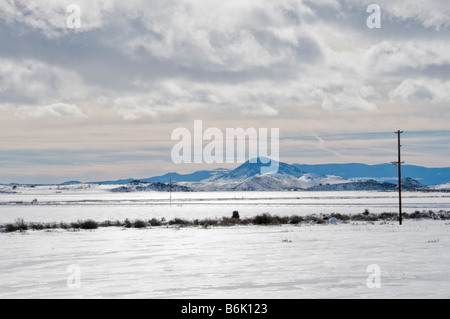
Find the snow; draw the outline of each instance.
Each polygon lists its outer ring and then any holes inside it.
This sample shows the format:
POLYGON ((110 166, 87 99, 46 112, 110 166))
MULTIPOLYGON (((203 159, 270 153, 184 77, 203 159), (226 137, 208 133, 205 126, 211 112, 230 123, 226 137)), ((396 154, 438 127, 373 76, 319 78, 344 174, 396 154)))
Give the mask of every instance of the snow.
MULTIPOLYGON (((74 231, 60 230, 8 233, 0 232, 0 298, 226 298, 357 298, 448 298, 450 294, 450 221, 406 220, 402 226, 392 223, 344 223, 330 219, 325 225, 278 226, 241 226, 222 228, 149 227, 144 229, 100 228, 93 231, 74 231), (378 265, 381 270, 381 289, 370 289, 367 285, 368 265, 378 265), (79 269, 80 287, 69 284, 79 269)), ((172 218, 198 219, 231 216, 236 209, 243 218, 266 212, 282 216, 328 213, 362 213, 366 208, 373 212, 397 212, 397 192, 214 192, 172 193, 172 203, 167 192, 116 193, 109 191, 118 185, 66 185, 58 186, 15 187, 15 193, 3 193, 0 197, 0 225, 22 218, 27 222, 73 222, 80 219, 109 220, 172 218)), ((404 192, 404 211, 450 209, 450 193, 404 192)))
POLYGON ((322 176, 317 174, 309 173, 308 173, 299 178, 299 182, 301 183, 301 187, 304 189, 310 188, 316 186, 323 184, 323 185, 327 185, 327 184, 331 185, 343 183, 348 183, 352 181, 344 179, 341 177, 332 175, 322 176))
POLYGON ((438 185, 430 186, 431 189, 440 190, 450 190, 450 183, 446 183, 448 184, 444 184, 438 185))
POLYGON ((340 223, 340 220, 334 217, 331 218, 327 221, 331 224, 335 224, 340 223))
POLYGON ((255 226, 201 229, 197 228, 157 228, 139 229, 103 228, 93 231, 70 232, 66 231, 30 231, 26 233, 1 234, 0 248, 3 257, 0 261, 0 298, 226 298, 363 298, 448 298, 450 294, 450 256, 447 251, 450 246, 449 223, 441 221, 410 221, 401 226, 394 224, 352 224, 301 226, 255 226), (381 271, 380 276, 381 288, 370 289, 366 283, 370 275, 367 271, 368 265, 378 265, 381 271), (74 275, 79 274, 79 285, 71 285, 74 275))
MULTIPOLYGON (((339 213, 346 214, 363 213, 367 208, 371 213, 394 212, 398 211, 398 194, 394 192, 355 191, 347 192, 304 192, 300 191, 286 192, 180 192, 172 193, 172 201, 170 201, 168 192, 145 192, 119 193, 109 192, 118 185, 74 185, 61 187, 53 186, 17 187, 14 194, 0 194, 0 225, 13 222, 19 217, 28 222, 74 222, 80 219, 93 219, 98 221, 111 220, 139 219, 164 218, 168 220, 176 217, 191 219, 218 218, 225 216, 231 217, 233 211, 238 210, 241 217, 252 217, 258 214, 265 213, 282 216, 339 213), (37 198, 37 203, 33 206, 31 202, 37 198)), ((405 212, 412 213, 417 210, 450 210, 450 193, 437 193, 403 192, 403 206, 405 212)))

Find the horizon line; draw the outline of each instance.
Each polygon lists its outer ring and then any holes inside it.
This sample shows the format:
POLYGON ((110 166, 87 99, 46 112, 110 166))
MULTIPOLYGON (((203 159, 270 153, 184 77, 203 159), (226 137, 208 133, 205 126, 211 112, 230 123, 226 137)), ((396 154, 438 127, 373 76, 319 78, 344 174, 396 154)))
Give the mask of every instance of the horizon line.
MULTIPOLYGON (((28 186, 49 185, 60 185, 69 183, 92 184, 125 181, 129 180, 134 181, 134 180, 138 181, 144 179, 148 179, 160 177, 171 174, 176 174, 182 176, 187 176, 199 172, 207 172, 219 170, 231 171, 238 168, 243 165, 248 163, 253 164, 260 164, 258 163, 250 163, 251 158, 243 163, 239 163, 236 167, 228 169, 229 168, 222 168, 206 169, 194 170, 189 173, 180 173, 173 171, 166 172, 160 175, 155 175, 150 177, 142 178, 127 177, 112 179, 106 179, 99 181, 82 181, 74 179, 70 180, 66 180, 62 182, 58 183, 20 183, 14 182, 4 183, 0 182, 0 185, 24 185, 28 186)), ((358 162, 336 163, 311 164, 299 163, 290 163, 279 161, 276 162, 290 165, 311 166, 341 165, 361 165, 373 167, 383 165, 390 165, 395 166, 391 163, 367 164, 358 162)), ((417 167, 429 169, 450 169, 450 166, 435 167, 431 167, 420 165, 408 164, 404 164, 403 167, 417 167)), ((266 164, 262 164, 263 166, 268 165, 266 164)), ((260 156, 255 159, 261 158, 260 156)))

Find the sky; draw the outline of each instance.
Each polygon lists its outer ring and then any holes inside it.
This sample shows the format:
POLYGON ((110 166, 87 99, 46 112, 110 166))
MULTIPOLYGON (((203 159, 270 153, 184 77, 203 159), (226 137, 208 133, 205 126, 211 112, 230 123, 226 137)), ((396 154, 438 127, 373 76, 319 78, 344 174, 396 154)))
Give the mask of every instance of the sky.
POLYGON ((1 0, 0 8, 0 183, 58 183, 71 180, 92 181, 151 177, 170 172, 188 173, 202 169, 235 168, 239 163, 173 163, 171 152, 176 142, 170 137, 176 128, 186 128, 193 133, 195 120, 201 120, 204 128, 216 128, 225 133, 227 128, 279 129, 279 160, 288 163, 312 164, 331 163, 389 163, 397 159, 397 130, 402 130, 403 157, 407 164, 434 167, 450 167, 450 131, 449 127, 450 83, 450 2, 446 0, 372 0, 367 2, 358 0, 226 0, 130 0, 126 1, 100 0, 1 0), (376 4, 380 10, 379 21, 375 11, 368 10, 369 4, 376 4), (368 22, 380 22, 371 29, 368 22))

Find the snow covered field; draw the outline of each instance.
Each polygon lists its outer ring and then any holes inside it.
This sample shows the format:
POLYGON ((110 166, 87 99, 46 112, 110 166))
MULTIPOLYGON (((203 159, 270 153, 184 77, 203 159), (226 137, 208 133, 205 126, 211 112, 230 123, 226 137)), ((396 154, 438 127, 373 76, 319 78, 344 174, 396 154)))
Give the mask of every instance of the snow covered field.
POLYGON ((450 298, 450 223, 441 221, 409 221, 402 226, 394 224, 354 224, 299 226, 254 226, 204 229, 194 228, 173 229, 169 228, 138 229, 104 228, 93 231, 30 231, 25 234, 16 233, 0 234, 0 248, 2 252, 0 263, 0 298, 292 298, 450 298), (370 265, 378 266, 380 288, 373 288, 371 277, 377 274, 367 270, 370 265))
MULTIPOLYGON (((0 298, 381 298, 450 298, 450 221, 406 220, 403 227, 393 223, 361 223, 290 226, 240 226, 221 228, 174 228, 158 227, 142 229, 102 228, 92 231, 28 231, 24 233, 0 233, 0 298), (366 282, 373 275, 371 265, 379 267, 380 288, 370 288, 366 282)), ((360 213, 367 209, 373 212, 397 212, 397 194, 392 192, 239 192, 173 193, 171 206, 168 193, 111 193, 108 186, 51 188, 47 187, 16 188, 17 193, 0 193, 0 225, 22 218, 27 222, 72 222, 80 219, 111 220, 164 218, 169 219, 176 217, 195 219, 231 216, 232 210, 238 210, 242 218, 266 212, 282 216, 321 213, 360 213), (36 198, 38 204, 30 204, 36 198)), ((450 209, 450 193, 404 193, 405 211, 450 209)))
MULTIPOLYGON (((361 213, 368 208, 372 213, 398 212, 398 194, 394 192, 359 191, 345 192, 210 192, 172 193, 172 201, 170 205, 169 193, 161 192, 112 193, 108 190, 118 186, 75 185, 64 187, 53 187, 17 188, 13 194, 0 193, 0 224, 10 223, 19 217, 28 222, 72 222, 82 219, 93 219, 97 221, 111 220, 164 218, 168 220, 176 217, 190 219, 231 217, 233 211, 238 210, 241 217, 250 217, 263 213, 283 216, 333 213, 352 214, 361 213), (31 205, 33 199, 37 199, 37 205, 31 205)), ((403 207, 405 212, 411 213, 417 210, 450 210, 450 193, 435 193, 403 192, 403 207)))

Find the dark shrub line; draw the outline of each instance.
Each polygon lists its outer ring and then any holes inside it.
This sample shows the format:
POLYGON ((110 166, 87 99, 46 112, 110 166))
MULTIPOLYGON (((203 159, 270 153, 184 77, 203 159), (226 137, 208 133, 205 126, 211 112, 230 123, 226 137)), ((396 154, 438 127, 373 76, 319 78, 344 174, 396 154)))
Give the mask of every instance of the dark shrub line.
MULTIPOLYGON (((213 226, 225 226, 223 227, 242 225, 274 225, 299 224, 303 223, 308 224, 324 224, 334 220, 344 223, 355 222, 396 221, 398 217, 397 213, 386 213, 374 214, 366 210, 364 213, 348 215, 338 213, 300 216, 296 215, 288 216, 279 216, 266 213, 247 218, 240 218, 237 212, 233 212, 233 217, 223 217, 219 219, 210 219, 212 218, 189 220, 177 218, 167 221, 164 218, 160 219, 153 218, 147 221, 140 219, 132 221, 126 219, 123 221, 111 221, 97 222, 90 219, 88 220, 69 223, 27 223, 22 219, 18 219, 12 224, 0 225, 0 229, 4 232, 10 232, 32 230, 59 229, 92 230, 101 227, 116 227, 135 228, 158 227, 164 226, 169 227, 202 227, 207 228, 213 226)), ((416 211, 410 214, 406 213, 402 214, 404 219, 417 219, 450 220, 450 211, 444 211, 435 212, 431 211, 416 211)))

